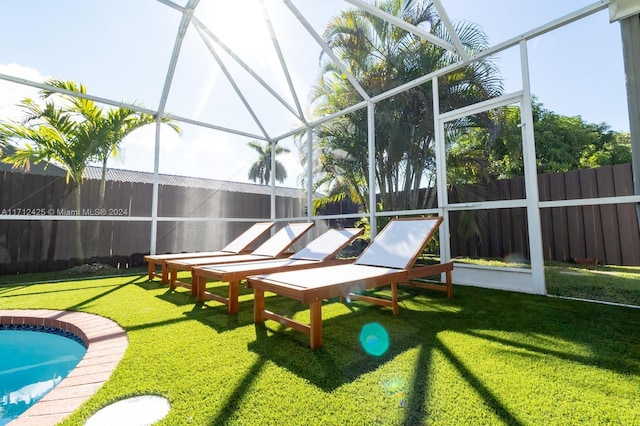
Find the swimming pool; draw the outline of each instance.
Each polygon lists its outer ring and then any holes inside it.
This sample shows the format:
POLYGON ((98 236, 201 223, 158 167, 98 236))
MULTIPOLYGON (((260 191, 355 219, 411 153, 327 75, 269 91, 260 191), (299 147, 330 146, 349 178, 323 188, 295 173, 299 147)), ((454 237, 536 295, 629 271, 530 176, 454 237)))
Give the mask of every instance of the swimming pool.
POLYGON ((82 358, 86 352, 86 348, 80 339, 72 333, 49 327, 37 326, 12 326, 0 326, 0 386, 0 426, 5 425, 16 418, 39 400, 63 380, 82 358))

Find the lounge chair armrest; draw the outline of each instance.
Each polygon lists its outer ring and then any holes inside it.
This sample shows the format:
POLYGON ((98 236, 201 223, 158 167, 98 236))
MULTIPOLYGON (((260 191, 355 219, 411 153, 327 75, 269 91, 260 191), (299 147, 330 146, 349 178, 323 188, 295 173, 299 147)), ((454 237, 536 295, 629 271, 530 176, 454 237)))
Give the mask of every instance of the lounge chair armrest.
POLYGON ((454 266, 452 262, 443 263, 430 265, 419 265, 407 270, 409 280, 442 273, 452 271, 454 266))

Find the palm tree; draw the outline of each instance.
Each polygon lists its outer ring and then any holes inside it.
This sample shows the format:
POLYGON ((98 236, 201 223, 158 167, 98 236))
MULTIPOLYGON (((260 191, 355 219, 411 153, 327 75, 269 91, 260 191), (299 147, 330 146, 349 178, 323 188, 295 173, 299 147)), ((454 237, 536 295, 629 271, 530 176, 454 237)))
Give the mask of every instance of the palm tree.
MULTIPOLYGON (((324 33, 324 39, 368 93, 374 96, 458 61, 458 56, 439 46, 427 42, 387 21, 362 10, 347 10, 329 22, 324 33)), ((435 173, 434 153, 435 137, 431 85, 427 83, 376 104, 376 131, 375 176, 384 208, 388 210, 414 209, 424 207, 425 197, 419 197, 420 185, 424 177, 435 173)), ((368 199, 367 124, 366 112, 361 110, 342 117, 314 130, 317 145, 325 166, 317 177, 319 181, 348 179, 364 199, 368 199), (347 154, 338 159, 335 151, 347 154)), ((494 65, 488 59, 471 64, 439 80, 440 110, 444 112, 500 95, 503 89, 494 65)), ((341 71, 333 62, 326 61, 323 74, 314 87, 312 95, 317 115, 333 114, 361 100, 341 71)), ((449 37, 432 4, 426 0, 382 0, 374 2, 377 7, 414 25, 429 29, 432 34, 445 40, 449 37)), ((488 47, 487 37, 480 28, 468 22, 454 24, 463 45, 470 55, 488 47)), ((479 115, 470 119, 451 124, 458 127, 492 126, 485 116, 479 115)))
MULTIPOLYGON (((18 167, 29 168, 30 162, 51 161, 58 163, 67 170, 69 178, 75 183, 76 209, 80 211, 80 185, 86 167, 90 162, 99 161, 102 165, 101 179, 97 209, 104 210, 105 203, 107 160, 116 154, 123 139, 133 131, 145 125, 155 123, 157 118, 150 114, 140 113, 128 108, 121 107, 110 109, 107 113, 92 100, 56 92, 52 89, 43 89, 40 93, 41 99, 45 100, 44 110, 37 103, 29 99, 22 101, 23 108, 28 112, 23 123, 3 123, 0 132, 11 138, 34 141, 35 146, 26 145, 4 160, 18 167), (53 100, 52 95, 57 95, 58 107, 53 100)), ((86 86, 70 81, 50 80, 45 83, 52 87, 86 95, 86 86)), ((96 221, 93 235, 90 241, 89 256, 96 255, 101 221, 96 221)), ((84 258, 81 235, 81 226, 78 220, 76 236, 76 254, 79 260, 84 258)), ((161 121, 180 133, 179 127, 164 117, 161 121)))
MULTIPOLYGON (((142 126, 156 123, 156 117, 150 114, 138 112, 125 107, 113 108, 106 113, 91 100, 65 94, 61 96, 71 105, 70 110, 76 113, 93 126, 105 137, 96 148, 95 159, 101 163, 102 167, 97 210, 102 211, 105 207, 107 162, 109 158, 117 155, 121 144, 125 137, 142 126)), ((89 256, 97 256, 101 222, 96 220, 90 244, 89 256)), ((50 81, 52 86, 73 92, 85 93, 84 87, 79 87, 72 81, 50 81)), ((182 132, 180 128, 169 119, 164 118, 160 121, 168 126, 178 133, 182 132)))
MULTIPOLYGON (((271 155, 272 151, 270 142, 263 145, 255 141, 250 141, 247 145, 257 151, 258 155, 258 160, 252 164, 248 174, 249 180, 265 185, 270 183, 271 173, 271 155)), ((275 165, 275 180, 281 184, 287 177, 287 172, 283 164, 276 160, 275 165)), ((276 145, 274 151, 276 156, 283 153, 289 153, 290 149, 276 145)))
MULTIPOLYGON (((102 165, 98 202, 97 208, 101 211, 105 209, 106 179, 107 165, 109 158, 117 156, 119 152, 120 146, 125 137, 139 128, 147 125, 156 123, 156 117, 150 114, 142 113, 123 107, 108 110, 108 113, 99 120, 100 125, 109 129, 109 137, 102 142, 98 148, 97 159, 102 165)), ((96 220, 93 235, 91 241, 91 253, 97 254, 99 236, 100 234, 101 222, 96 220)), ((168 119, 162 118, 162 123, 167 125, 179 134, 181 131, 179 127, 168 119)))
MULTIPOLYGON (((27 142, 21 147, 16 148, 14 152, 2 160, 17 167, 29 170, 31 163, 38 163, 42 161, 59 165, 67 171, 67 184, 71 181, 75 184, 75 206, 79 212, 81 205, 81 184, 84 171, 88 163, 94 158, 97 148, 104 139, 108 137, 108 128, 96 128, 90 121, 78 120, 76 114, 65 107, 57 106, 50 97, 51 92, 42 90, 39 97, 44 101, 44 106, 28 98, 21 101, 20 105, 26 113, 24 121, 20 123, 11 121, 0 123, 0 131, 5 139, 13 139, 32 142, 33 146, 27 142)), ((80 260, 84 259, 81 222, 76 221, 76 257, 80 260)), ((82 114, 87 117, 94 117, 99 114, 95 106, 87 104, 83 106, 82 114)), ((85 89, 82 85, 76 88, 84 94, 85 89)))

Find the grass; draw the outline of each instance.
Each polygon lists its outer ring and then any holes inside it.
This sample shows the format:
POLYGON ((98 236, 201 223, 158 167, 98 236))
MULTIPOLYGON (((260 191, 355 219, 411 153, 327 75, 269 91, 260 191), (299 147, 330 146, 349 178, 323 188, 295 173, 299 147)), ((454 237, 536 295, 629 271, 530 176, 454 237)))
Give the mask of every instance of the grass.
POLYGON ((640 306, 640 267, 613 266, 607 265, 592 266, 570 265, 555 262, 549 263, 545 270, 547 292, 554 295, 610 302, 640 306))
MULTIPOLYGON (((605 265, 591 266, 550 261, 545 263, 545 277, 547 294, 551 295, 622 304, 640 306, 640 267, 605 265)), ((514 260, 506 261, 499 259, 465 258, 455 258, 454 262, 493 267, 511 267, 528 269, 531 265, 523 261, 514 260)), ((429 257, 424 260, 429 263, 436 263, 440 260, 435 257, 429 257)))
POLYGON ((147 270, 147 266, 143 267, 123 268, 106 267, 98 269, 92 272, 88 272, 84 270, 79 270, 75 268, 71 268, 66 270, 51 272, 43 272, 22 274, 0 275, 1 282, 0 287, 3 285, 21 285, 42 282, 48 282, 72 280, 81 279, 85 279, 93 277, 118 276, 127 276, 137 274, 144 274, 147 270))
MULTIPOLYGON (((409 289, 402 294, 400 316, 394 317, 389 309, 356 302, 347 305, 334 300, 324 304, 324 347, 311 352, 306 335, 283 328, 273 321, 258 327, 252 323, 252 295, 246 290, 241 294, 239 315, 227 316, 225 307, 214 302, 195 303, 183 288, 173 293, 157 282, 148 282, 143 271, 138 275, 68 280, 63 282, 0 286, 0 305, 6 309, 42 308, 85 311, 111 318, 127 330, 130 346, 110 380, 63 425, 81 425, 96 410, 123 397, 153 393, 169 398, 172 409, 161 425, 396 425, 507 424, 511 425, 608 424, 640 424, 640 310, 469 287, 455 286, 454 299, 447 299, 442 293, 409 289), (380 357, 368 355, 359 344, 359 330, 368 323, 378 323, 389 332, 389 350, 380 357)), ((273 296, 267 299, 267 306, 304 320, 310 312, 299 303, 273 296)))

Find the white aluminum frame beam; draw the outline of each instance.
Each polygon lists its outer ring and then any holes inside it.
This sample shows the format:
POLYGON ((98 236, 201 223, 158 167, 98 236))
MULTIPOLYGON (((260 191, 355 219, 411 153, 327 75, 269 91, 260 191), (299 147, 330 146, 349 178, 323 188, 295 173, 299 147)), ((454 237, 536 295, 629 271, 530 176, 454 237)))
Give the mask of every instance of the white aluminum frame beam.
MULTIPOLYGON (((289 111, 300 120, 304 122, 304 117, 292 106, 283 98, 266 82, 230 48, 219 38, 204 24, 195 17, 193 18, 194 24, 199 34, 209 49, 216 58, 220 57, 214 53, 214 49, 206 38, 205 34, 219 46, 262 86, 289 111)), ((220 65, 220 60, 216 59, 220 65)))
POLYGON ((421 29, 397 17, 382 10, 377 7, 359 0, 344 0, 348 3, 350 3, 358 8, 366 11, 377 17, 387 21, 398 27, 403 29, 423 39, 454 53, 459 55, 463 58, 467 58, 463 49, 458 49, 455 45, 437 37, 428 32, 421 29))
POLYGON ((453 41, 458 54, 459 54, 464 62, 468 62, 469 58, 465 49, 461 42, 461 41, 456 32, 452 22, 446 12, 446 10, 443 6, 441 0, 431 0, 438 13, 449 34, 453 41))
POLYGON ((305 124, 308 124, 294 86, 291 76, 291 74, 287 66, 287 62, 283 54, 274 28, 266 7, 265 8, 264 0, 260 0, 263 16, 270 36, 285 78, 291 95, 294 101, 298 114, 293 113, 305 124))
POLYGON ((203 29, 198 25, 194 25, 199 34, 223 73, 230 84, 243 104, 245 108, 249 113, 261 131, 265 139, 270 139, 267 131, 259 118, 244 95, 242 91, 218 54, 215 50, 210 42, 204 35, 203 29))
MULTIPOLYGON (((436 151, 438 202, 438 208, 444 218, 444 232, 441 231, 441 258, 445 261, 451 260, 448 213, 452 211, 518 208, 526 207, 531 269, 525 271, 486 267, 483 274, 477 275, 485 281, 489 277, 504 286, 510 279, 502 281, 505 274, 517 273, 518 279, 513 278, 514 287, 508 289, 537 294, 546 294, 544 271, 544 262, 535 147, 527 49, 526 40, 521 40, 520 50, 522 81, 523 90, 485 101, 442 114, 439 113, 437 77, 433 79, 434 101, 434 112, 436 123, 436 151), (445 132, 445 123, 453 120, 509 105, 516 103, 520 103, 525 185, 525 198, 514 200, 486 201, 481 202, 449 204, 447 198, 445 132)), ((457 273, 459 282, 473 285, 478 283, 473 272, 468 274, 465 268, 457 273)))
POLYGON ((311 25, 297 8, 292 4, 290 0, 282 0, 293 14, 322 49, 324 53, 328 55, 334 63, 346 77, 352 85, 364 100, 370 100, 370 96, 368 94, 341 60, 337 57, 333 51, 311 25))
MULTIPOLYGON (((592 4, 517 36, 498 44, 468 58, 471 61, 488 57, 517 45, 523 40, 529 40, 608 8, 609 1, 603 0, 592 4)), ((370 98, 364 97, 365 101, 361 102, 329 116, 319 118, 309 122, 308 126, 314 127, 320 124, 362 108, 366 107, 366 100, 370 100, 376 103, 402 92, 425 83, 436 77, 442 76, 466 65, 465 63, 459 62, 431 73, 383 93, 370 98)), ((261 137, 244 132, 223 127, 210 123, 165 113, 161 116, 171 119, 240 135, 247 135, 252 138, 261 139, 261 137)), ((102 103, 115 106, 122 106, 133 110, 156 115, 158 111, 88 94, 67 93, 71 95, 93 100, 102 103)), ((16 83, 65 93, 62 89, 55 88, 36 82, 0 73, 0 79, 11 81, 16 83)), ((272 138, 278 140, 283 139, 306 129, 306 125, 272 138)), ((307 21, 303 19, 302 23, 317 42, 318 36, 307 21)), ((180 11, 185 9, 167 0, 155 0, 161 3, 180 11)), ((287 0, 282 0, 291 8, 296 17, 302 14, 287 0)), ((319 43, 323 49, 328 49, 325 43, 319 43)))
POLYGON ((535 142, 532 99, 530 84, 529 64, 526 40, 521 40, 520 45, 520 52, 523 93, 521 107, 521 130, 522 136, 524 169, 527 221, 529 239, 530 261, 532 274, 531 291, 536 294, 546 294, 542 232, 539 204, 539 192, 537 174, 536 151, 535 142))
POLYGON ((182 10, 182 16, 175 41, 168 69, 165 80, 156 118, 155 148, 154 153, 154 175, 152 191, 152 218, 150 238, 150 254, 154 256, 156 252, 157 232, 158 204, 158 184, 160 148, 160 137, 162 120, 174 74, 183 41, 193 15, 194 11, 200 0, 189 0, 186 7, 182 10))
POLYGON ((80 93, 56 87, 41 82, 37 82, 23 78, 0 73, 0 80, 3 80, 27 86, 67 95, 78 98, 90 100, 102 104, 126 108, 135 111, 145 113, 152 115, 156 115, 159 113, 155 110, 137 105, 119 101, 84 93, 80 93))
MULTIPOLYGON (((636 3, 634 6, 629 4, 625 13, 625 18, 620 21, 620 27, 623 46, 624 68, 625 67, 627 99, 631 139, 632 163, 632 168, 634 187, 634 194, 640 195, 640 40, 640 4, 636 3), (632 11, 637 13, 627 16, 626 14, 632 11)), ((638 222, 640 225, 640 202, 636 206, 636 213, 638 222)), ((626 1, 624 2, 618 1, 621 3, 631 3, 626 1)))
POLYGON ((184 12, 185 8, 169 0, 155 0, 158 1, 160 3, 164 4, 164 5, 172 8, 182 13, 184 12))
POLYGON ((307 162, 306 166, 307 184, 307 218, 310 220, 313 215, 313 198, 314 194, 313 187, 313 128, 309 127, 307 130, 307 162))
MULTIPOLYGON (((568 24, 591 15, 607 8, 609 1, 603 0, 587 6, 529 31, 498 44, 470 57, 470 61, 488 57, 517 45, 523 40, 529 40, 568 24)), ((433 72, 383 93, 370 98, 366 97, 365 100, 334 114, 309 121, 308 126, 313 127, 354 111, 366 107, 366 100, 370 100, 376 103, 441 76, 467 65, 460 62, 433 72)), ((261 137, 244 132, 223 127, 214 124, 165 113, 164 117, 178 121, 240 135, 246 135, 251 138, 265 140, 261 137)), ((159 114, 153 110, 87 94, 80 95, 72 93, 68 94, 94 100, 106 104, 126 107, 138 111, 153 114, 159 114)), ((7 75, 0 74, 0 79, 30 86, 44 88, 64 93, 62 89, 53 88, 43 84, 7 75)), ((305 130, 307 126, 302 126, 272 138, 280 140, 305 130)), ((317 42, 319 37, 303 17, 301 22, 317 42)), ((185 9, 167 0, 155 0, 181 11, 185 9)), ((287 5, 291 5, 292 11, 297 17, 303 15, 287 0, 283 0, 287 5)), ((324 42, 318 44, 324 49, 329 49, 324 42)))
POLYGON ((375 238, 377 231, 377 219, 376 212, 377 208, 376 197, 376 190, 375 155, 375 146, 376 142, 375 137, 375 102, 367 102, 368 134, 368 151, 369 193, 369 217, 370 233, 371 239, 375 238))

